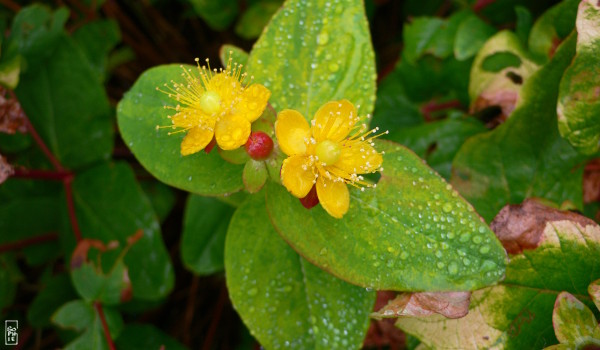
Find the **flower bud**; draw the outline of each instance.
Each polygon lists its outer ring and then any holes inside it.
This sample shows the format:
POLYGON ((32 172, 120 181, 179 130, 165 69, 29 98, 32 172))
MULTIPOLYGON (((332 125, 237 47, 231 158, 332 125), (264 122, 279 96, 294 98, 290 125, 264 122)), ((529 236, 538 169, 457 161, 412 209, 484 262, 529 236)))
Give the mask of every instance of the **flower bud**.
POLYGON ((271 153, 273 149, 273 141, 266 133, 259 131, 252 133, 249 138, 245 146, 246 151, 251 158, 255 160, 263 160, 267 158, 271 153))

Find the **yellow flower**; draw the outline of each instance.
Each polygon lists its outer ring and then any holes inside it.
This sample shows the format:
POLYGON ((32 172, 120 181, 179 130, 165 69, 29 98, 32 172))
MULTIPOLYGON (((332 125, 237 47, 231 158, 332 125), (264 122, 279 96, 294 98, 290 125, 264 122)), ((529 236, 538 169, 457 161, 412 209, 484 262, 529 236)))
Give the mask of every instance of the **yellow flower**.
POLYGON ((182 83, 171 81, 172 85, 164 84, 166 91, 159 89, 177 102, 177 106, 165 106, 166 109, 174 110, 175 114, 167 116, 172 120, 172 126, 167 126, 178 130, 169 134, 187 132, 181 144, 181 154, 186 156, 200 151, 206 147, 214 137, 219 147, 224 150, 233 150, 245 144, 251 132, 251 123, 261 115, 265 108, 271 93, 267 88, 260 84, 245 85, 246 73, 241 73, 242 65, 233 64, 230 57, 226 69, 211 70, 210 65, 201 67, 196 57, 198 75, 194 74, 192 69, 181 66, 183 70, 182 76, 186 80, 182 83))
POLYGON ((382 155, 373 148, 372 139, 377 136, 367 137, 376 132, 377 128, 365 131, 367 125, 356 125, 360 119, 353 104, 347 100, 327 102, 315 114, 311 126, 300 113, 294 110, 284 110, 279 113, 275 126, 276 135, 281 149, 289 157, 284 160, 281 171, 282 184, 297 198, 304 198, 315 184, 319 201, 325 210, 333 217, 340 218, 349 210, 349 193, 346 183, 362 189, 376 186, 365 182, 361 174, 376 172, 382 165, 382 155))

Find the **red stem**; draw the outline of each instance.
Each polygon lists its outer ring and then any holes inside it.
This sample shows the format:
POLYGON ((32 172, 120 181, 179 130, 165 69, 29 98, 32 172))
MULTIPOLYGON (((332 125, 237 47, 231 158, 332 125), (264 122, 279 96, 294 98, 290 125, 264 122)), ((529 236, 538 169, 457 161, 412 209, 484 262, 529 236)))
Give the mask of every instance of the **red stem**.
POLYGON ((495 2, 495 0, 477 0, 477 1, 473 6, 473 10, 474 12, 478 12, 482 10, 489 5, 495 2))
POLYGON ((102 307, 101 303, 97 301, 93 303, 96 310, 101 321, 102 326, 104 333, 105 338, 108 344, 109 349, 112 350, 116 350, 116 348, 112 339, 110 333, 106 320, 102 307))
POLYGON ((432 119, 431 113, 452 108, 457 108, 461 106, 460 101, 456 100, 453 100, 441 103, 430 102, 421 107, 421 111, 424 116, 426 121, 428 121, 432 119))
POLYGON ((10 176, 16 178, 30 179, 49 180, 53 180, 64 181, 68 177, 73 176, 73 174, 67 171, 52 171, 32 169, 18 168, 14 170, 14 174, 10 176))
POLYGON ((71 225, 77 241, 79 243, 82 239, 82 235, 78 224, 73 198, 72 188, 71 184, 74 176, 69 176, 63 180, 63 184, 65 189, 67 203, 68 213, 71 225))
POLYGON ((223 308, 225 304, 227 297, 227 290, 224 284, 220 293, 212 320, 203 345, 202 350, 207 350, 211 349, 214 336, 216 332, 218 324, 220 320, 223 308))
POLYGON ((58 234, 53 232, 54 233, 50 233, 38 236, 27 238, 14 242, 5 243, 0 246, 0 254, 10 251, 18 250, 32 245, 53 241, 58 239, 58 234))

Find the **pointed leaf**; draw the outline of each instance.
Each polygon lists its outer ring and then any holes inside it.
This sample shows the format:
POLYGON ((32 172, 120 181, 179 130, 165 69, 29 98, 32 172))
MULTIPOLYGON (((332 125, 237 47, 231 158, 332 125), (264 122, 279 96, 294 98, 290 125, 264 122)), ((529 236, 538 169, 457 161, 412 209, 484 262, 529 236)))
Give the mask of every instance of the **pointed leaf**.
POLYGON ((561 81, 557 108, 559 132, 565 138, 579 151, 586 154, 593 154, 599 149, 600 143, 600 66, 597 61, 600 54, 600 4, 596 1, 587 0, 580 3, 576 22, 578 35, 577 40, 576 55, 573 61, 564 74, 561 81))
POLYGON ((225 258, 227 284, 232 303, 251 332, 266 349, 276 349, 286 347, 297 349, 357 349, 361 346, 368 324, 368 315, 372 308, 375 298, 375 293, 346 283, 317 268, 296 254, 277 234, 270 224, 265 208, 263 193, 250 197, 234 214, 227 236, 225 258))
POLYGON ((428 167, 414 153, 392 142, 376 142, 376 150, 385 152, 381 179, 375 189, 351 190, 349 212, 340 220, 330 216, 319 206, 307 211, 284 187, 273 184, 267 185, 267 205, 271 220, 282 237, 305 258, 340 278, 355 284, 380 290, 427 291, 458 291, 475 289, 494 283, 503 276, 506 256, 504 250, 494 235, 469 204, 465 201, 438 175, 428 167))
POLYGON ((131 89, 126 94, 118 105, 117 113, 119 128, 125 142, 143 166, 159 180, 177 188, 204 195, 217 195, 239 191, 243 186, 241 177, 243 166, 228 163, 221 158, 215 150, 209 154, 202 152, 187 156, 181 156, 180 151, 180 145, 184 135, 181 133, 169 136, 166 130, 156 130, 156 125, 170 125, 170 121, 167 117, 168 113, 162 106, 174 104, 166 94, 160 92, 155 89, 172 80, 180 78, 182 71, 180 65, 167 65, 153 68, 141 75, 131 89))
POLYGON ((224 260, 225 239, 228 225, 234 211, 233 207, 213 198, 202 197, 195 195, 191 195, 188 199, 185 211, 181 247, 181 255, 184 265, 190 270, 199 275, 208 275, 223 270, 224 266, 224 260))
POLYGON ((364 115, 372 112, 375 98, 375 64, 368 24, 364 12, 363 2, 359 0, 342 0, 333 7, 327 0, 310 1, 296 0, 288 0, 274 16, 254 46, 248 61, 248 72, 254 76, 256 82, 263 84, 272 91, 270 102, 276 110, 289 109, 296 109, 306 118, 310 120, 319 107, 329 101, 345 98, 360 106, 359 114, 364 115))
POLYGON ((506 278, 500 285, 473 292, 469 314, 461 319, 449 320, 441 316, 435 315, 424 318, 402 318, 397 321, 397 326, 403 330, 418 337, 426 346, 434 348, 473 348, 538 349, 557 342, 550 324, 556 298, 564 289, 589 305, 591 301, 586 292, 590 282, 600 277, 600 229, 595 223, 583 226, 578 223, 566 220, 559 221, 546 222, 539 245, 533 250, 527 249, 516 255, 512 255, 506 271, 506 278))

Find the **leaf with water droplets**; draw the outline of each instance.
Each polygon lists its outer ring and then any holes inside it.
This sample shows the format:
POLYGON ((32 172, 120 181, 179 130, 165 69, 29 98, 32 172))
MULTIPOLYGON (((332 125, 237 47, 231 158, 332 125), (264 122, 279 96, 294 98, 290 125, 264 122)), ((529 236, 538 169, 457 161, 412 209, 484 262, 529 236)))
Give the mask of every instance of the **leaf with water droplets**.
POLYGON ((506 270, 506 279, 499 285, 472 292, 470 311, 464 318, 453 320, 447 319, 440 315, 414 318, 400 318, 396 324, 404 331, 417 337, 428 347, 439 349, 452 348, 457 349, 484 348, 525 349, 539 349, 557 342, 552 327, 552 313, 556 298, 562 291, 567 291, 575 296, 589 307, 594 307, 591 298, 587 295, 588 285, 600 277, 600 227, 591 221, 585 224, 560 218, 556 221, 550 217, 545 223, 539 245, 533 249, 526 249, 511 257, 506 270))
POLYGON ((161 181, 175 187, 198 194, 207 195, 219 195, 238 191, 243 188, 242 175, 243 165, 230 164, 221 158, 215 149, 209 154, 202 152, 187 156, 180 156, 180 146, 184 133, 169 136, 166 130, 156 130, 156 125, 170 125, 171 121, 167 117, 168 113, 162 106, 174 104, 165 93, 156 91, 156 87, 160 86, 181 76, 182 71, 179 65, 165 65, 152 68, 141 75, 131 89, 125 95, 119 104, 117 110, 118 123, 121 134, 125 142, 143 166, 154 176, 161 181))
POLYGON ((477 289, 496 282, 503 276, 506 254, 499 241, 469 204, 461 198, 455 190, 413 153, 400 145, 390 142, 376 142, 376 150, 385 151, 381 178, 375 189, 350 190, 350 211, 341 219, 336 219, 327 214, 320 205, 308 211, 281 186, 274 184, 267 185, 267 208, 274 226, 283 238, 302 256, 336 276, 357 285, 383 290, 420 291, 461 291, 477 289))
POLYGON ((276 110, 295 109, 301 112, 305 118, 312 118, 316 110, 326 102, 345 98, 360 106, 359 113, 363 115, 372 112, 375 98, 375 64, 368 24, 365 15, 362 0, 338 0, 334 2, 323 0, 312 1, 288 0, 272 19, 250 53, 248 61, 248 72, 254 76, 256 82, 263 84, 273 92, 270 102, 276 110))
POLYGON ((278 235, 270 224, 265 208, 264 192, 249 198, 234 214, 227 234, 225 250, 225 263, 227 283, 230 297, 235 308, 250 331, 266 349, 290 348, 295 349, 360 349, 369 323, 368 316, 375 300, 375 293, 349 284, 334 277, 314 266, 296 254, 278 235))
POLYGON ((580 2, 576 23, 578 37, 575 57, 563 76, 560 85, 557 109, 559 132, 565 138, 579 151, 586 154, 593 154, 599 149, 600 141, 600 66, 597 61, 600 56, 600 2, 588 0, 580 2))

